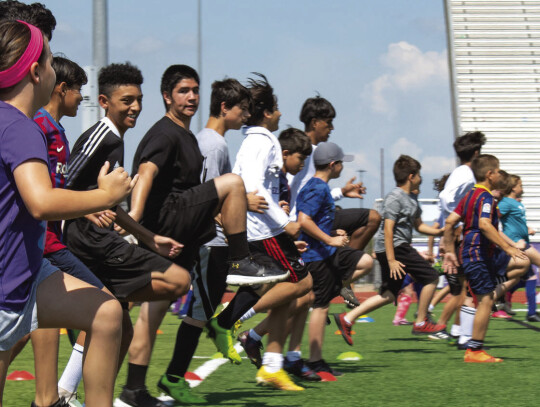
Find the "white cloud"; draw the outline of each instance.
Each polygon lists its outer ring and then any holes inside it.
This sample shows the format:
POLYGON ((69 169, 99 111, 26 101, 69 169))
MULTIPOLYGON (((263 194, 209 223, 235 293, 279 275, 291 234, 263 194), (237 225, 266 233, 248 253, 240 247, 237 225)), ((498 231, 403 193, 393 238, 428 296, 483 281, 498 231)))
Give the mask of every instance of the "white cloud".
POLYGON ((446 85, 448 75, 447 58, 446 51, 439 52, 433 51, 423 52, 417 47, 404 41, 388 45, 388 52, 380 58, 385 72, 377 78, 365 86, 363 96, 373 110, 380 113, 395 114, 395 109, 392 102, 395 97, 407 92, 432 86, 446 85))
POLYGON ((441 176, 452 171, 456 166, 456 162, 455 158, 450 157, 438 156, 427 156, 422 158, 421 162, 422 166, 422 171, 439 176, 441 176))
POLYGON ((390 159, 392 163, 402 154, 408 155, 418 160, 421 155, 423 150, 418 146, 414 143, 405 137, 401 137, 391 146, 389 150, 390 154, 390 159))

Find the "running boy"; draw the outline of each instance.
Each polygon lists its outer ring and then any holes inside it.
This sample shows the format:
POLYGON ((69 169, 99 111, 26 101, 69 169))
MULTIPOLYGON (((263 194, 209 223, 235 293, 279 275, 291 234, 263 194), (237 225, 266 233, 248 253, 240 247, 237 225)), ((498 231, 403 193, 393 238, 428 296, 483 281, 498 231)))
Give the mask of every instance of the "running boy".
POLYGON ((397 187, 386 196, 383 203, 383 221, 375 242, 374 250, 381 267, 382 281, 379 294, 368 299, 359 306, 347 313, 334 314, 334 318, 347 344, 352 345, 351 328, 358 317, 395 301, 407 272, 418 282, 424 285, 420 294, 417 317, 412 329, 412 334, 430 334, 443 330, 444 326, 434 324, 427 317, 427 310, 430 301, 436 289, 438 274, 430 265, 411 245, 413 228, 424 234, 437 236, 442 234, 443 230, 431 227, 423 223, 421 219, 421 209, 417 201, 410 195, 412 191, 419 189, 422 179, 420 175, 421 164, 411 156, 401 155, 394 164, 393 171, 397 187))
POLYGON ((343 168, 343 162, 352 161, 352 156, 345 155, 340 147, 331 142, 321 142, 313 154, 313 160, 316 171, 314 177, 309 180, 298 196, 297 200, 298 220, 302 229, 301 240, 305 240, 308 244, 308 249, 303 258, 313 279, 313 289, 315 296, 309 326, 310 357, 308 366, 316 372, 327 371, 336 375, 335 371, 329 367, 322 357, 322 349, 329 305, 330 301, 340 293, 342 286, 347 284, 369 273, 373 263, 371 256, 359 250, 348 247, 349 238, 344 230, 338 229, 335 236, 332 236, 332 226, 335 214, 335 208, 328 182, 339 177, 343 168))
POLYGON ((490 356, 482 349, 494 300, 504 294, 506 290, 516 284, 520 276, 524 274, 531 264, 524 253, 504 240, 498 232, 498 218, 495 202, 491 190, 498 186, 501 176, 499 172, 499 160, 491 155, 484 154, 477 157, 471 162, 471 168, 478 183, 465 196, 446 220, 447 228, 444 233, 445 245, 444 267, 446 272, 452 274, 457 273, 457 267, 461 264, 477 306, 473 327, 472 338, 468 341, 464 362, 485 363, 502 362, 502 359, 490 356), (463 221, 463 240, 460 247, 458 264, 453 239, 453 228, 459 221, 463 221), (497 285, 496 275, 506 272, 508 280, 497 285))

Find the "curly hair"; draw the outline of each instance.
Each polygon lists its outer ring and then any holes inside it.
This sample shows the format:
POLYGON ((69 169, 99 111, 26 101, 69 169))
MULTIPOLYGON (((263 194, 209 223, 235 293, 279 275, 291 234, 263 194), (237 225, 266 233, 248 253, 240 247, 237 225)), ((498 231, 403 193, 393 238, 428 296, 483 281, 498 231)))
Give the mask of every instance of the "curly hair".
POLYGON ((127 62, 122 64, 114 63, 100 69, 98 79, 98 84, 99 94, 103 94, 109 97, 116 87, 124 85, 133 85, 140 86, 143 82, 143 77, 140 70, 129 62, 127 62))

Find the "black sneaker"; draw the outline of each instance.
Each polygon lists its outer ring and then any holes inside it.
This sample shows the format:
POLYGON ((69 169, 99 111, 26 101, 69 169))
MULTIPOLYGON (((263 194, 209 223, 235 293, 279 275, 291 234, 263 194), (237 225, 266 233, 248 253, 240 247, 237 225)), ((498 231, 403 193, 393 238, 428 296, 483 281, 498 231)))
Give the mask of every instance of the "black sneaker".
POLYGON ((340 292, 340 296, 344 299, 344 301, 348 308, 354 308, 360 305, 360 303, 356 297, 352 289, 343 286, 340 292))
POLYGON ((532 314, 532 315, 527 316, 527 321, 530 322, 540 322, 540 316, 536 314, 532 314))
POLYGON ((310 369, 316 373, 321 372, 325 372, 330 373, 334 376, 338 377, 343 375, 343 373, 335 370, 330 367, 323 358, 321 360, 313 362, 306 362, 306 364, 310 369))
POLYGON ((246 285, 262 284, 278 282, 287 279, 290 273, 280 268, 272 261, 265 260, 260 258, 260 255, 256 260, 252 255, 239 260, 230 261, 226 283, 230 285, 237 285, 241 286, 246 285))
MULTIPOLYGON (((70 407, 70 404, 66 401, 64 397, 60 397, 58 401, 50 406, 51 407, 70 407)), ((37 407, 37 406, 34 401, 31 403, 31 407, 37 407)))
POLYGON ((293 375, 301 379, 308 381, 321 381, 321 377, 317 375, 314 371, 309 368, 304 360, 300 359, 295 361, 291 361, 286 358, 285 357, 283 366, 284 370, 293 375))
POLYGON ((263 345, 261 341, 257 341, 249 336, 249 331, 241 332, 237 338, 241 345, 245 351, 252 364, 254 364, 259 370, 262 365, 262 361, 261 350, 263 349, 263 345))
POLYGON ((124 386, 121 394, 119 399, 126 404, 132 407, 166 407, 166 405, 158 399, 150 395, 146 387, 147 386, 137 389, 133 390, 129 389, 124 386))

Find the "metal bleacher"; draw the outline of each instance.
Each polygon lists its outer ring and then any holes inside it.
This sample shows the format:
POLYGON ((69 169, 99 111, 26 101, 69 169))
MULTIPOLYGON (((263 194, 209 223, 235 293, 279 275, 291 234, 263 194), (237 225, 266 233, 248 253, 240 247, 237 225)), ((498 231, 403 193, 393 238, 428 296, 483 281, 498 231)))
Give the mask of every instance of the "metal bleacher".
MULTIPOLYGON (((530 227, 540 231, 540 0, 475 0, 467 1, 445 0, 450 73, 455 131, 456 136, 465 132, 478 130, 485 133, 488 141, 482 152, 496 155, 500 160, 502 169, 521 176, 525 191, 523 202, 527 210, 527 219, 530 227)), ((540 233, 531 239, 540 243, 540 233)))

